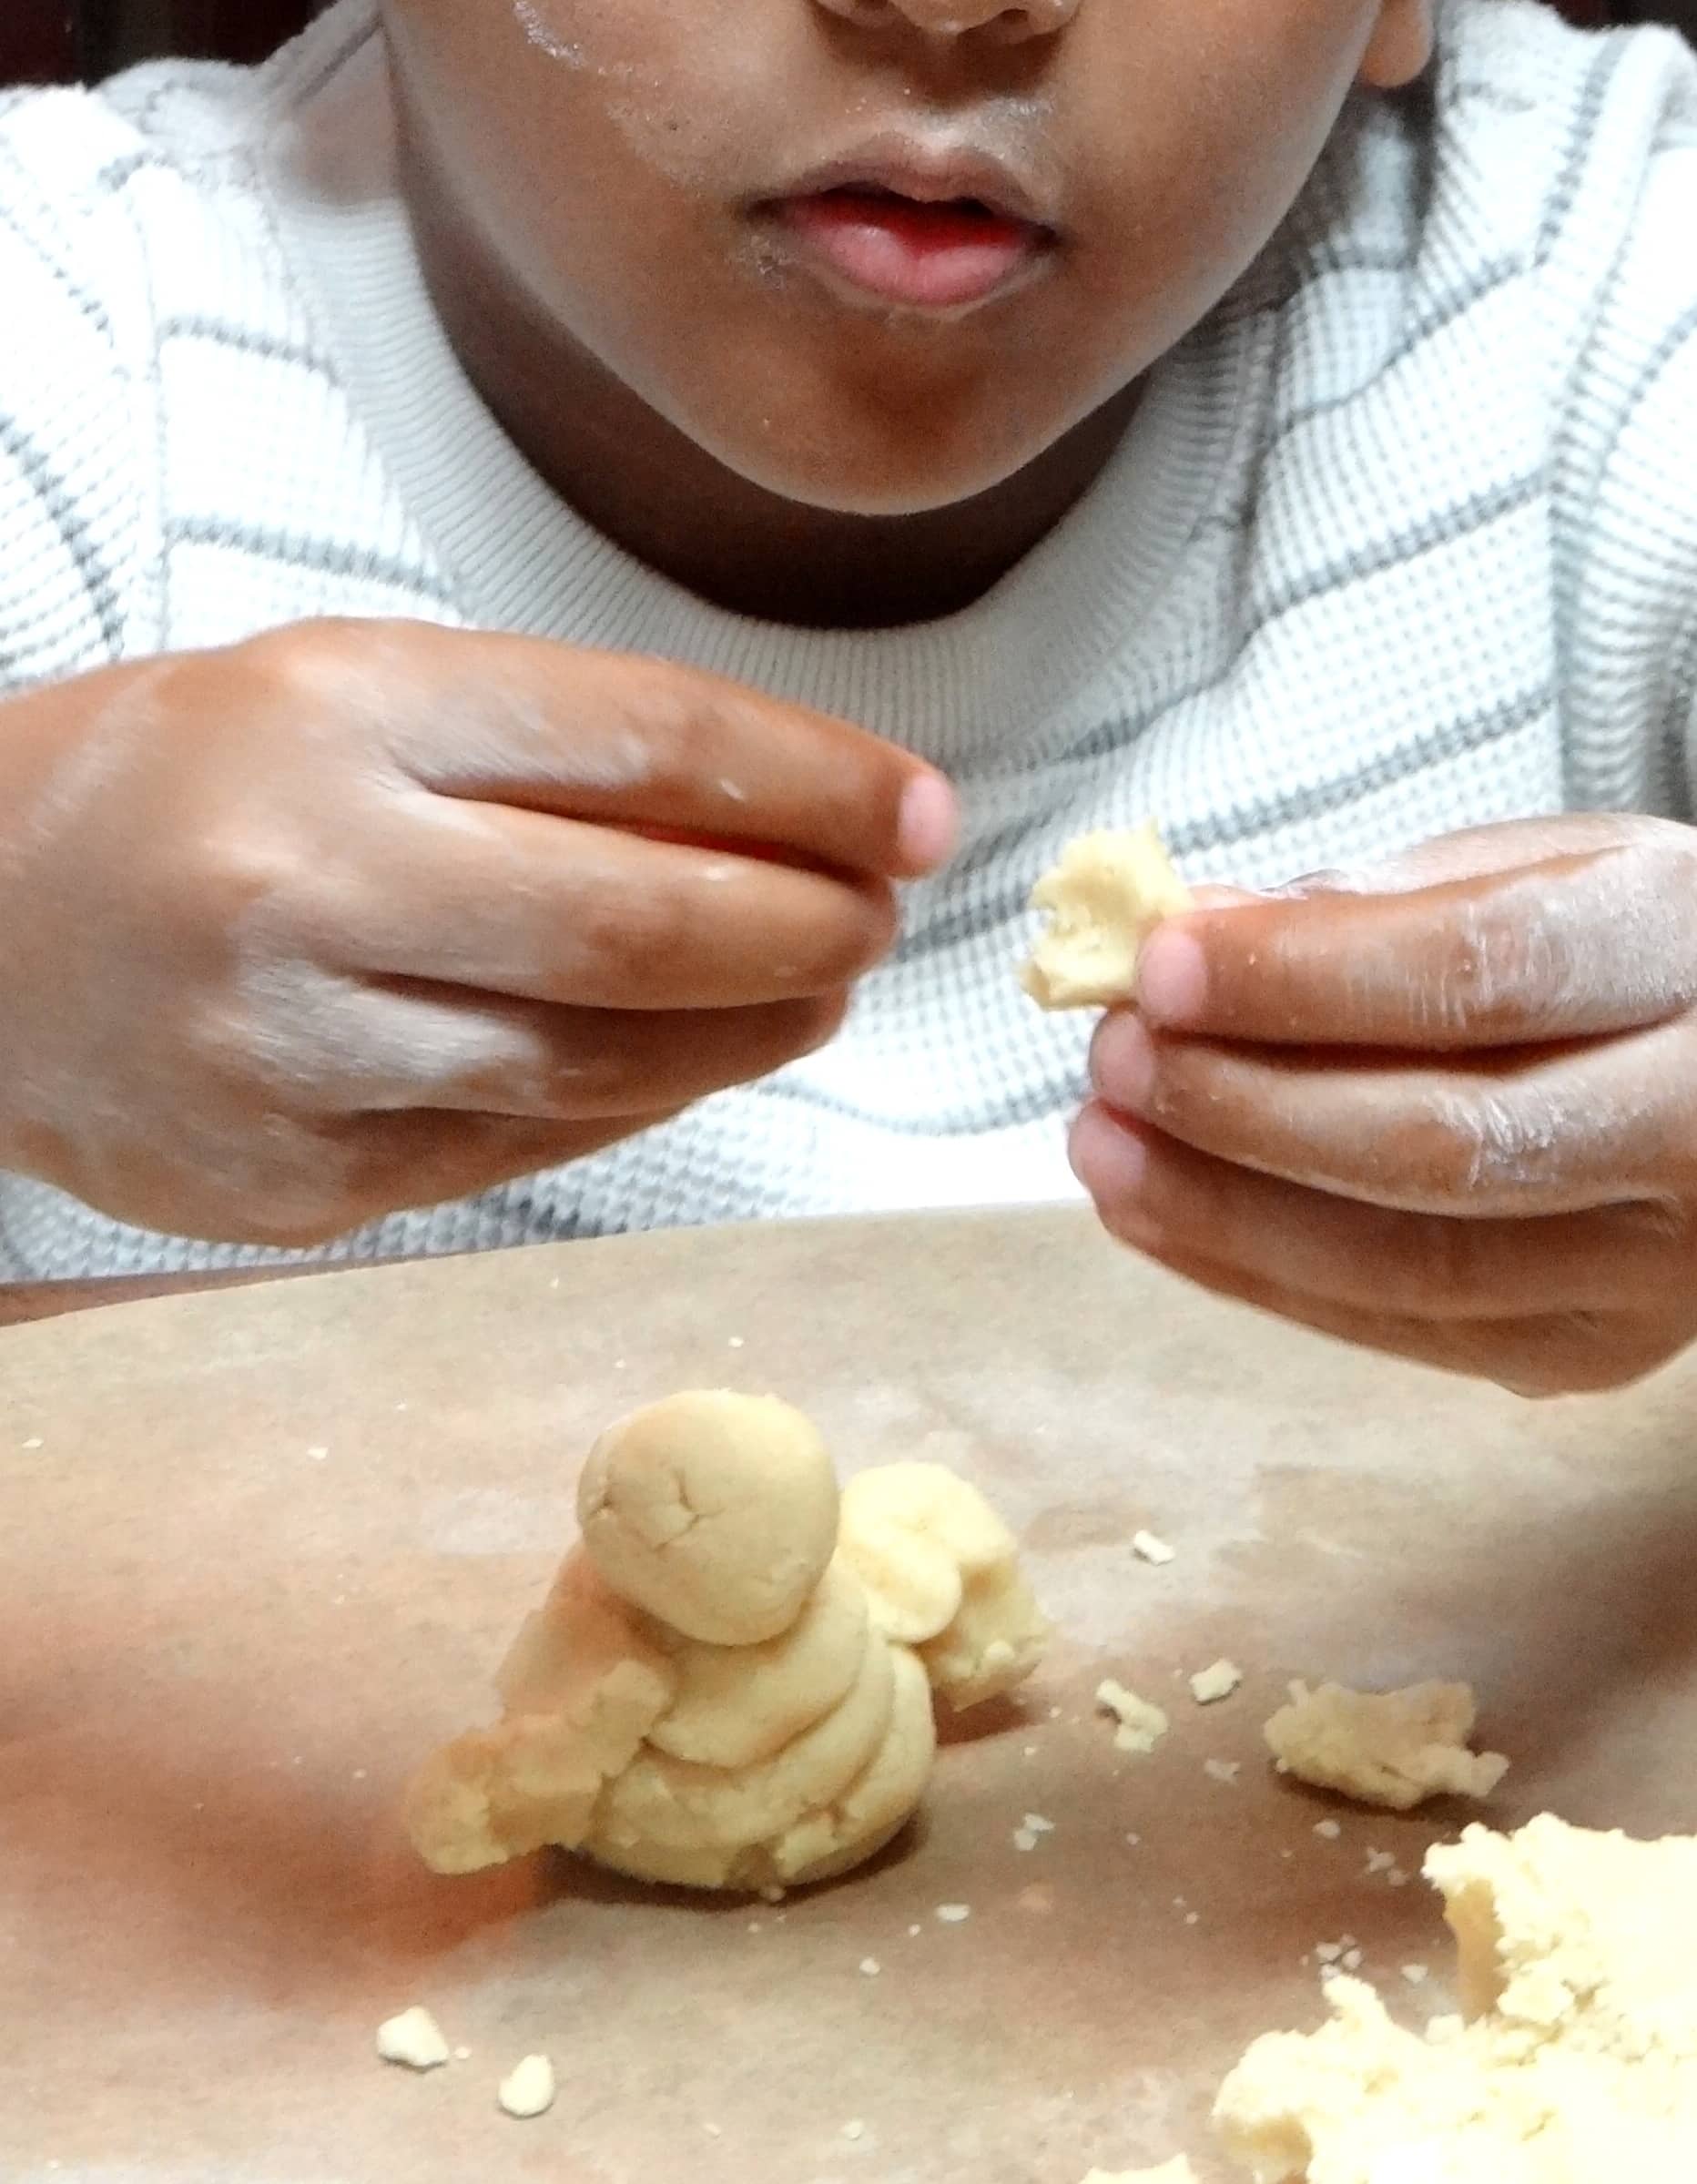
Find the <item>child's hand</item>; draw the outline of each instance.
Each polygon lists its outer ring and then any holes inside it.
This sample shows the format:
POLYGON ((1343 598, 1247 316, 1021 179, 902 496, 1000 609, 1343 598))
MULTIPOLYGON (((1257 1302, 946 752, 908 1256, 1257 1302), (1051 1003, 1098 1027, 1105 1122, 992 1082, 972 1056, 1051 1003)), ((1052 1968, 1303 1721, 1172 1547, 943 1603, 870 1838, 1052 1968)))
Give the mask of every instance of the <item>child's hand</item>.
POLYGON ((1136 1012, 1120 1011, 1101 1027, 1092 1066, 1098 1098, 1075 1126, 1073 1163, 1116 1235, 1209 1287, 1353 1341, 1545 1395, 1599 1388, 1641 1376, 1697 1336, 1697 832, 1657 819, 1576 817, 1488 828, 1442 840, 1384 870, 1174 919, 1148 946, 1136 1012))
POLYGON ((411 625, 317 623, 214 654, 176 656, 69 683, 0 706, 0 1163, 64 1187, 112 1215, 175 1233, 286 1245, 320 1242, 391 1210, 436 1202, 575 1157, 649 1125, 717 1088, 767 1073, 831 1037, 853 981, 884 953, 897 929, 891 880, 931 869, 950 848, 951 793, 929 768, 869 735, 705 675, 648 661, 411 625))

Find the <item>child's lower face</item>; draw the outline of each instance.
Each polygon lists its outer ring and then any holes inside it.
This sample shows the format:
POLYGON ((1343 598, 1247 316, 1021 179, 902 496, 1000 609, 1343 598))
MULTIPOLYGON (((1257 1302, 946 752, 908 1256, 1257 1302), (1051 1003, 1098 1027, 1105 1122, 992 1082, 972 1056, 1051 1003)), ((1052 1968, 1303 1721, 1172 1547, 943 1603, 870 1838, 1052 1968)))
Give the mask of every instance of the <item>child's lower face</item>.
POLYGON ((1404 83, 1429 58, 1429 0, 385 0, 413 170, 488 265, 487 294, 519 296, 533 334, 539 320, 739 476, 795 502, 876 516, 941 509, 1009 481, 1133 381, 1208 311, 1266 243, 1310 171, 1354 82, 1404 83))

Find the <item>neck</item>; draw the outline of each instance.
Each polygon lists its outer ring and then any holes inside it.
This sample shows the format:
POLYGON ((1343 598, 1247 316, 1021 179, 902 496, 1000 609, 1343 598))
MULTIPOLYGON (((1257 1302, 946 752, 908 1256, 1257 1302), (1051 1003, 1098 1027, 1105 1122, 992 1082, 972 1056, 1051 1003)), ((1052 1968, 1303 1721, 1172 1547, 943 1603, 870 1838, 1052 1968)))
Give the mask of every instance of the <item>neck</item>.
POLYGON ((425 279, 449 339, 479 394, 527 461, 592 526, 666 577, 717 606, 762 620, 810 627, 876 628, 935 619, 961 610, 981 597, 1057 525, 1098 477, 1124 432, 1139 395, 1134 386, 1093 414, 1015 477, 964 503, 904 517, 867 517, 810 507, 772 493, 733 472, 659 416, 539 311, 437 199, 426 171, 411 175, 412 218, 425 279))

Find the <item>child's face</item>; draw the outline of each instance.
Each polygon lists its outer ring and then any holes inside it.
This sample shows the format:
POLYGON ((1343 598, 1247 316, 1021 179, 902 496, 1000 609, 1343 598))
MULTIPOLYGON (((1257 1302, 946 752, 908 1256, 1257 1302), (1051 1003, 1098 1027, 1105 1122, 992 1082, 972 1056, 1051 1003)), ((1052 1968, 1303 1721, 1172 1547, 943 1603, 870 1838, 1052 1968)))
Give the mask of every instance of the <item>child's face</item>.
POLYGON ((1430 57, 1430 0, 385 0, 413 155, 430 172, 432 192, 567 349, 575 344, 735 472, 795 501, 874 515, 937 509, 1002 483, 1142 374, 1213 306, 1262 249, 1300 190, 1355 80, 1387 87, 1411 80, 1430 57))

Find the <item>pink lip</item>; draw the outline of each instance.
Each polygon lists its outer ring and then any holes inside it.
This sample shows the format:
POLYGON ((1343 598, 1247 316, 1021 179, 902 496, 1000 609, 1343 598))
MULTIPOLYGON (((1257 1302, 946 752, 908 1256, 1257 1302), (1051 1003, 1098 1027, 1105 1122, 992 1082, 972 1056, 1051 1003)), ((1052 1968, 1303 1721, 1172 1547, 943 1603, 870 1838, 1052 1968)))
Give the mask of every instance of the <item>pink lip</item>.
POLYGON ((932 310, 956 310, 988 301, 1045 253, 1048 238, 1031 223, 970 203, 924 203, 872 190, 845 188, 785 200, 774 208, 779 224, 806 250, 857 290, 893 306, 932 310))
POLYGON ((885 135, 848 157, 815 168, 755 208, 837 286, 881 305, 926 311, 953 311, 980 305, 1003 293, 1050 259, 1060 237, 1041 195, 998 159, 971 150, 885 135))

